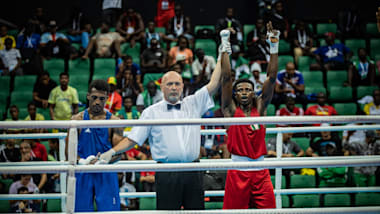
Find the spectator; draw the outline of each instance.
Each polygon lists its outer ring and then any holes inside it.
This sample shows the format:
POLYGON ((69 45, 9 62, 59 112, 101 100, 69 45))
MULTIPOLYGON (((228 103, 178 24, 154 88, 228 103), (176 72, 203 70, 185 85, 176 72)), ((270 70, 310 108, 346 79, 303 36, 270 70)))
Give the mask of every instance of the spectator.
POLYGON ((159 47, 158 40, 154 38, 153 37, 150 41, 150 47, 144 50, 142 54, 141 55, 141 65, 144 74, 147 73, 160 73, 164 71, 166 67, 167 58, 167 54, 166 51, 159 47))
POLYGON ((256 62, 252 64, 250 69, 252 74, 249 78, 254 84, 254 92, 258 95, 260 95, 262 91, 263 84, 266 79, 266 74, 261 74, 262 70, 261 71, 261 66, 257 63, 256 62))
MULTIPOLYGON (((6 121, 18 121, 19 119, 19 109, 17 105, 11 105, 9 108, 9 113, 11 117, 12 118, 7 118, 6 121)), ((6 133, 11 134, 15 134, 23 132, 23 129, 17 128, 9 128, 11 129, 6 129, 6 133)))
POLYGON ((376 73, 375 66, 374 62, 370 59, 365 48, 359 48, 358 51, 358 60, 353 60, 353 62, 348 68, 348 82, 349 86, 354 86, 354 87, 362 85, 376 85, 375 81, 376 77, 376 73))
POLYGON ((149 20, 147 30, 144 35, 145 39, 145 46, 148 48, 150 48, 150 42, 152 39, 156 39, 158 42, 158 47, 160 47, 160 43, 164 41, 166 41, 175 42, 176 40, 175 38, 171 38, 167 36, 163 33, 159 32, 156 32, 156 27, 154 22, 149 20))
POLYGON ((42 34, 46 31, 46 27, 48 23, 48 19, 45 13, 44 12, 43 8, 39 7, 36 7, 33 16, 29 19, 34 26, 36 30, 36 33, 41 34, 42 34))
MULTIPOLYGON (((349 150, 349 155, 380 155, 380 142, 377 138, 376 134, 374 130, 367 130, 365 133, 365 141, 363 142, 357 141, 352 143, 347 146, 348 152, 349 150)), ((375 174, 377 167, 375 166, 365 166, 363 167, 354 167, 354 181, 355 185, 360 187, 371 186, 376 186, 376 178, 375 174)))
MULTIPOLYGON (((285 107, 282 108, 277 110, 276 112, 276 116, 303 116, 304 114, 304 112, 302 108, 299 108, 295 106, 295 100, 293 97, 289 96, 286 99, 285 103, 285 107)), ((277 127, 283 127, 288 125, 282 124, 278 124, 277 127)), ((299 125, 289 125, 292 126, 301 126, 299 125)))
MULTIPOLYGON (((305 112, 305 115, 318 116, 331 116, 336 115, 338 114, 333 106, 326 105, 327 98, 325 93, 321 92, 317 94, 317 105, 313 105, 307 108, 305 112)), ((317 125, 318 127, 318 123, 313 125, 317 125)))
MULTIPOLYGON (((33 203, 32 201, 28 200, 18 200, 12 205, 11 210, 11 212, 18 213, 33 213, 38 212, 40 211, 39 206, 41 206, 37 203, 33 203)), ((30 193, 27 187, 23 186, 22 186, 17 189, 17 194, 28 194, 30 193)))
POLYGON ((380 115, 380 89, 375 89, 373 92, 373 98, 374 98, 373 102, 369 103, 364 106, 364 111, 366 115, 380 115))
POLYGON ((241 48, 243 44, 243 40, 242 27, 240 21, 235 18, 234 17, 234 8, 228 7, 230 8, 227 8, 225 17, 223 18, 218 19, 216 26, 215 25, 217 35, 219 35, 219 32, 224 29, 228 28, 232 28, 233 29, 232 33, 230 37, 230 41, 232 46, 237 45, 241 48))
MULTIPOLYGON (((345 156, 348 156, 349 154, 348 146, 353 143, 356 142, 365 142, 365 132, 364 130, 360 130, 350 131, 345 130, 344 132, 343 130, 342 139, 343 151, 345 156)), ((362 123, 350 123, 345 126, 358 125, 362 125, 362 123)))
POLYGON ((289 25, 288 20, 285 13, 283 6, 283 2, 281 1, 276 1, 273 3, 272 14, 271 12, 267 18, 267 22, 270 21, 272 22, 273 26, 274 29, 278 29, 281 33, 280 34, 280 38, 283 39, 287 40, 288 39, 289 25))
POLYGON ((293 62, 288 62, 286 65, 286 69, 279 72, 277 76, 276 84, 275 88, 275 92, 272 103, 274 103, 277 107, 284 102, 287 96, 291 96, 295 98, 295 101, 302 104, 304 109, 306 108, 307 102, 307 98, 304 92, 305 88, 304 81, 302 73, 297 70, 295 70, 295 66, 293 62))
MULTIPOLYGON (((282 147, 282 157, 303 157, 304 155, 304 151, 295 141, 291 140, 291 139, 293 135, 292 133, 283 133, 282 136, 283 136, 282 139, 283 144, 282 147)), ((276 138, 270 138, 267 143, 268 156, 271 157, 276 157, 276 138)))
POLYGON ((122 63, 119 63, 116 75, 116 78, 119 79, 122 77, 123 73, 125 70, 129 70, 132 72, 133 78, 136 82, 138 84, 140 92, 141 91, 143 91, 142 78, 142 74, 140 68, 140 67, 137 63, 133 62, 133 58, 129 55, 127 55, 122 57, 122 63))
MULTIPOLYGON (((131 181, 132 173, 129 172, 125 173, 120 172, 118 173, 118 177, 119 189, 120 193, 129 192, 136 192, 136 188, 135 187, 132 183, 131 181)), ((137 203, 136 198, 120 198, 120 206, 121 210, 136 210, 137 208, 137 203)))
MULTIPOLYGON (((312 157, 325 156, 338 156, 342 155, 342 149, 341 140, 333 135, 328 131, 322 131, 321 134, 321 138, 316 141, 314 141, 310 142, 310 145, 306 151, 306 156, 312 157), (331 146, 329 149, 327 145, 331 146)), ((329 126, 329 124, 323 124, 320 126, 329 126)), ((315 137, 314 140, 316 139, 315 137)))
POLYGON ((25 143, 29 143, 32 150, 31 152, 33 157, 37 158, 38 159, 43 161, 47 161, 47 156, 48 156, 46 147, 42 144, 36 139, 26 139, 22 141, 25 143))
POLYGON ((313 53, 316 49, 313 45, 313 35, 311 31, 304 21, 301 20, 296 22, 295 27, 292 31, 291 30, 290 36, 292 43, 293 48, 294 46, 294 55, 296 64, 298 64, 298 60, 300 56, 312 56, 312 51, 313 53))
MULTIPOLYGON (((138 119, 140 116, 140 112, 133 108, 132 109, 133 104, 133 100, 132 97, 125 97, 123 101, 123 105, 122 109, 118 111, 115 115, 122 119, 138 119)), ((124 131, 129 131, 133 128, 131 127, 126 127, 125 126, 124 131)))
POLYGON ((0 162, 16 162, 20 161, 21 157, 20 150, 17 144, 17 148, 15 144, 16 143, 15 139, 7 139, 4 147, 0 150, 0 162))
POLYGON ((59 144, 58 139, 49 139, 48 142, 49 142, 49 146, 48 161, 60 161, 59 152, 59 144))
POLYGON ((79 7, 76 7, 72 9, 72 13, 70 19, 68 28, 67 33, 67 37, 71 43, 79 43, 81 44, 80 48, 80 52, 83 53, 89 45, 90 37, 93 31, 92 26, 88 21, 79 7))
POLYGON ((134 148, 131 149, 125 152, 127 159, 128 160, 147 160, 147 155, 140 151, 134 148))
POLYGON ((48 60, 52 57, 56 57, 61 58, 68 59, 72 53, 72 52, 69 40, 67 38, 63 33, 57 32, 57 25, 55 20, 50 20, 49 23, 48 28, 48 32, 45 32, 41 37, 40 43, 42 56, 47 58, 48 60))
POLYGON ((137 97, 140 92, 140 88, 137 82, 134 78, 132 74, 131 70, 127 69, 128 70, 124 70, 123 74, 117 81, 117 87, 118 91, 122 96, 123 98, 128 96, 132 97, 133 101, 133 103, 137 103, 136 102, 137 97))
POLYGON ((140 183, 142 183, 143 187, 143 191, 146 192, 154 192, 156 191, 155 180, 155 172, 153 171, 149 171, 151 172, 140 172, 140 183))
POLYGON ((351 53, 349 48, 347 48, 344 44, 340 43, 335 43, 335 34, 331 32, 327 32, 325 36, 326 45, 320 47, 316 50, 313 53, 318 63, 311 64, 310 67, 311 70, 320 70, 324 71, 333 70, 340 70, 347 69, 347 65, 346 61, 351 57, 351 53))
MULTIPOLYGON (((183 9, 182 5, 178 4, 176 4, 174 10, 175 14, 174 17, 169 20, 167 27, 167 32, 166 30, 167 36, 171 39, 176 39, 174 38, 180 39, 179 37, 181 36, 185 37, 188 41, 188 46, 194 47, 194 40, 193 42, 194 36, 192 35, 192 31, 190 18, 184 15, 183 9)), ((169 44, 168 47, 170 47, 169 44)))
POLYGON ((252 63, 256 62, 257 63, 261 66, 262 70, 266 70, 266 68, 270 58, 270 49, 269 45, 266 41, 266 34, 258 34, 259 40, 249 47, 248 48, 246 54, 246 56, 249 60, 252 63))
POLYGON ((40 74, 42 71, 42 63, 41 58, 39 52, 39 48, 41 36, 39 34, 35 33, 34 25, 30 22, 29 21, 26 25, 24 33, 18 36, 16 48, 20 50, 21 56, 23 61, 23 65, 22 65, 24 73, 27 74, 40 74))
MULTIPOLYGON (((209 81, 213 70, 215 69, 216 65, 215 59, 211 56, 205 55, 205 53, 203 49, 196 49, 195 52, 196 57, 197 57, 192 64, 192 74, 195 80, 196 79, 203 73, 205 73, 201 76, 206 77, 205 80, 209 81)), ((201 79, 198 80, 201 81, 201 79)))
POLYGON ((4 68, 2 70, 2 74, 0 73, 1 75, 12 75, 10 76, 19 75, 23 75, 23 71, 21 67, 21 55, 18 49, 12 48, 12 41, 10 38, 6 38, 4 43, 5 47, 5 49, 0 50, 0 57, 4 68))
POLYGON ((116 77, 109 77, 107 81, 107 82, 109 85, 110 89, 110 93, 108 94, 108 98, 105 105, 105 109, 114 114, 120 110, 122 106, 122 98, 121 96, 116 89, 117 89, 116 77))
POLYGON ((157 3, 157 16, 155 17, 155 21, 157 25, 157 27, 166 27, 170 19, 175 16, 175 12, 174 10, 175 4, 175 0, 158 0, 157 3))
POLYGON ((130 47, 132 48, 136 45, 136 41, 140 41, 142 44, 145 29, 144 24, 141 15, 137 12, 132 9, 133 8, 128 8, 126 12, 121 15, 117 23, 116 27, 116 31, 123 37, 124 37, 125 41, 130 43, 130 47))
POLYGON ((39 189, 38 188, 34 182, 33 183, 32 176, 29 174, 22 174, 20 175, 21 179, 12 183, 9 189, 9 194, 17 194, 17 190, 21 187, 25 187, 29 190, 27 191, 32 193, 37 191, 35 190, 39 189))
POLYGON ((122 7, 122 1, 118 0, 103 0, 102 3, 102 20, 103 20, 107 23, 109 23, 112 27, 117 22, 117 18, 119 17, 122 7))
POLYGON ((78 113, 78 103, 79 103, 77 90, 69 85, 69 73, 60 73, 60 86, 55 87, 51 92, 48 101, 50 110, 50 114, 51 120, 70 120, 72 115, 78 113))
POLYGON ((157 87, 154 81, 150 81, 147 85, 147 90, 146 90, 138 95, 136 103, 137 109, 140 113, 146 108, 149 106, 159 102, 163 99, 163 95, 161 91, 157 89, 157 87))
POLYGON ((338 12, 337 23, 338 31, 343 38, 362 38, 363 32, 362 26, 364 26, 364 23, 361 23, 360 12, 357 4, 355 3, 354 3, 350 5, 343 11, 338 12))
POLYGON ((83 56, 82 55, 82 59, 87 59, 91 53, 92 58, 93 57, 112 57, 115 55, 119 58, 120 58, 122 54, 121 55, 120 44, 125 41, 124 40, 117 32, 110 32, 109 30, 109 26, 106 22, 102 22, 100 29, 100 32, 95 35, 96 36, 91 37, 90 42, 83 56))
POLYGON ((1 25, 0 28, 0 50, 4 50, 5 48, 5 41, 7 38, 11 39, 11 48, 15 48, 16 46, 16 42, 14 37, 10 35, 8 35, 8 30, 7 26, 3 25, 1 25))
POLYGON ((240 47, 236 45, 232 46, 232 53, 230 58, 231 64, 231 68, 235 70, 236 72, 236 78, 239 79, 249 78, 251 75, 250 69, 248 65, 249 63, 249 61, 245 58, 243 56, 240 47))
MULTIPOLYGON (((44 116, 42 114, 38 113, 37 114, 37 109, 35 104, 32 100, 32 102, 28 103, 27 108, 28 112, 28 116, 23 120, 30 121, 34 121, 45 120, 44 116)), ((38 129, 28 129, 24 130, 27 132, 34 133, 43 133, 44 131, 44 129, 42 128, 38 129)))
POLYGON ((172 47, 169 52, 168 63, 168 65, 169 67, 175 64, 178 60, 178 59, 185 58, 185 63, 191 65, 193 61, 193 53, 189 47, 189 43, 188 39, 184 36, 179 36, 177 46, 172 47))
POLYGON ((255 42, 259 40, 261 34, 266 34, 266 28, 264 22, 265 21, 261 18, 258 18, 256 22, 255 27, 252 31, 248 33, 246 41, 246 46, 249 48, 255 44, 255 42))
POLYGON ((57 85, 55 81, 51 79, 49 73, 45 70, 37 79, 36 83, 34 84, 33 93, 33 102, 34 100, 36 106, 40 108, 47 108, 49 105, 48 101, 50 92, 54 89, 57 85))

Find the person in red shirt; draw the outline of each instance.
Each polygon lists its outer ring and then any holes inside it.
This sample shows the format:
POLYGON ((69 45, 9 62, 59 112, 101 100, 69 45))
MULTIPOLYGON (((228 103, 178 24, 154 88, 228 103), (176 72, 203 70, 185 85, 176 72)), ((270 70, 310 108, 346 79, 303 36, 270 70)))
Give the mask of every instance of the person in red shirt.
MULTIPOLYGON (((325 93, 321 92, 317 94, 317 105, 315 105, 308 107, 305 113, 305 115, 316 116, 327 116, 338 115, 338 114, 334 107, 326 105, 326 101, 327 99, 325 93)), ((313 126, 320 126, 320 124, 313 124, 313 126)))
MULTIPOLYGON (((267 25, 267 36, 270 47, 270 60, 267 70, 267 78, 263 84, 262 95, 255 97, 254 85, 249 79, 239 79, 232 86, 231 68, 228 56, 224 55, 222 59, 222 101, 221 107, 225 117, 254 117, 265 116, 267 107, 273 96, 278 70, 278 57, 279 31, 272 28, 271 21, 267 25)), ((272 208, 276 207, 274 194, 270 176, 268 169, 258 168, 252 168, 254 169, 228 170, 226 182, 223 209, 272 208)), ((265 141, 266 129, 264 125, 256 124, 250 125, 232 125, 228 127, 227 134, 228 135, 227 146, 231 154, 232 161, 262 161, 267 153, 265 141)))
POLYGON ((117 83, 116 82, 116 78, 114 77, 109 77, 107 81, 110 87, 110 93, 107 100, 104 108, 113 114, 117 112, 121 109, 122 105, 122 99, 121 95, 117 92, 116 87, 117 83))
POLYGON ((25 139, 24 142, 26 142, 30 144, 32 151, 32 156, 39 159, 43 161, 47 161, 48 153, 47 155, 47 150, 45 146, 37 141, 36 141, 32 139, 25 139))
POLYGON ((173 0, 158 0, 157 5, 157 15, 155 18, 156 23, 157 27, 166 27, 166 26, 170 19, 174 17, 175 15, 174 6, 175 8, 175 1, 173 0))
POLYGON ((125 152, 126 155, 128 160, 146 160, 147 158, 146 154, 145 154, 142 152, 134 148, 131 149, 125 152))
MULTIPOLYGON (((295 106, 295 100, 293 97, 289 96, 286 99, 286 106, 276 111, 276 116, 303 116, 304 114, 304 113, 303 109, 295 106)), ((277 127, 284 127, 289 126, 285 124, 278 124, 277 127)), ((290 125, 291 126, 300 126, 298 125, 290 125)))

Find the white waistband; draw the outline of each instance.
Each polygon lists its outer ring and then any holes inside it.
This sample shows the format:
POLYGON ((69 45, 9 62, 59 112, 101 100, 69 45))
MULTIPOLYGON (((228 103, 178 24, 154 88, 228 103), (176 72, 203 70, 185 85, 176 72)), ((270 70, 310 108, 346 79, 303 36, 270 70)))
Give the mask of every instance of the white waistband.
MULTIPOLYGON (((231 159, 233 162, 237 162, 254 161, 262 161, 264 160, 264 156, 260 156, 259 158, 255 159, 250 158, 245 156, 242 156, 231 154, 231 159)), ((250 168, 246 169, 237 169, 240 171, 258 171, 266 169, 264 168, 250 168)))

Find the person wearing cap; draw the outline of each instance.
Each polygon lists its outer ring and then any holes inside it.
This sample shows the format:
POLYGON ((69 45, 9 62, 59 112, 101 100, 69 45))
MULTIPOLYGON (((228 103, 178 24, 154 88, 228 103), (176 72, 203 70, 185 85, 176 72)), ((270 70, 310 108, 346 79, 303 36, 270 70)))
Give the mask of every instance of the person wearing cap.
POLYGON ((366 115, 380 115, 380 89, 377 89, 373 90, 373 101, 365 105, 363 110, 366 115))
POLYGON ((122 98, 121 96, 116 89, 117 89, 117 85, 116 78, 112 76, 108 78, 107 82, 109 85, 110 89, 110 93, 107 100, 105 105, 105 109, 109 111, 113 114, 114 114, 120 110, 122 106, 122 98))
MULTIPOLYGON (((321 138, 316 141, 313 141, 314 140, 318 138, 311 139, 313 140, 310 142, 310 145, 306 151, 306 156, 313 157, 334 155, 335 156, 340 155, 338 156, 343 155, 342 150, 341 139, 336 135, 332 135, 331 131, 322 131, 321 134, 321 138), (334 153, 332 154, 331 155, 331 151, 328 150, 327 145, 334 146, 332 147, 336 148, 334 153)), ((331 125, 329 124, 323 123, 325 124, 321 124, 321 127, 328 127, 331 125)))
POLYGON ((69 46, 70 48, 70 43, 66 36, 63 33, 57 32, 57 25, 55 20, 50 20, 48 24, 48 31, 44 33, 41 37, 40 43, 42 55, 45 57, 51 57, 55 56, 62 57, 68 57, 70 53, 69 46))
POLYGON ((352 53, 349 48, 342 43, 335 43, 335 34, 331 32, 326 32, 325 37, 326 45, 319 48, 313 52, 313 54, 317 61, 317 63, 309 65, 311 70, 320 70, 324 71, 333 70, 340 70, 347 69, 348 64, 346 63, 352 55, 352 53))

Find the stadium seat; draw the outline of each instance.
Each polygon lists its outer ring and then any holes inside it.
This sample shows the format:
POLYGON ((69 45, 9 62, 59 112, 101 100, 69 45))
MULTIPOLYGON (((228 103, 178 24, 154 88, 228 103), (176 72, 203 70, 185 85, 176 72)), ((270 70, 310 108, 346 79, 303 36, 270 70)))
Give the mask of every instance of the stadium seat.
POLYGON ((6 200, 0 200, 0 213, 10 213, 10 201, 6 200))
POLYGON ((28 103, 32 101, 33 99, 33 91, 32 89, 30 90, 22 91, 18 91, 12 92, 11 96, 11 100, 10 101, 11 105, 17 105, 19 109, 23 108, 27 108, 28 103))
POLYGON ((90 74, 90 60, 88 59, 82 60, 84 59, 78 59, 74 60, 70 60, 69 63, 69 71, 70 75, 82 74, 86 73, 90 74))
POLYGON ((88 91, 89 81, 89 75, 88 73, 85 73, 81 74, 71 75, 69 84, 70 86, 76 88, 78 92, 81 91, 88 91))
POLYGON ((144 76, 143 81, 143 85, 145 88, 148 83, 149 82, 153 80, 154 81, 158 80, 159 79, 163 76, 163 73, 146 73, 144 76))
POLYGON ((115 73, 116 63, 114 58, 96 58, 94 61, 94 75, 98 75, 100 74, 110 76, 115 76, 115 73))
POLYGON ((10 76, 0 76, 0 91, 4 93, 2 94, 6 94, 6 96, 9 96, 10 88, 10 76))
POLYGON ((279 55, 293 54, 291 52, 291 48, 289 43, 288 42, 284 40, 280 40, 279 45, 279 55))
POLYGON ((166 28, 164 27, 155 27, 155 32, 160 33, 166 34, 166 28))
POLYGON ((275 116, 276 110, 274 105, 273 104, 269 104, 267 107, 267 116, 275 116))
POLYGON ((350 206, 351 202, 350 195, 348 194, 327 194, 325 195, 324 196, 324 206, 327 207, 346 207, 350 206))
POLYGON ((223 207, 223 202, 205 202, 205 208, 206 210, 213 209, 222 209, 223 207))
POLYGON ((51 79, 55 80, 59 80, 59 74, 63 72, 65 72, 65 64, 64 59, 60 59, 55 58, 48 60, 44 60, 43 62, 43 66, 44 70, 46 70, 50 75, 51 79))
POLYGON ((140 200, 139 206, 139 210, 156 210, 156 198, 151 198, 145 197, 147 198, 142 198, 138 199, 140 200))
POLYGON ((357 105, 354 103, 334 103, 333 106, 336 110, 339 115, 356 115, 357 111, 357 105))
POLYGON ((287 63, 290 62, 294 62, 293 56, 289 55, 281 55, 283 56, 278 56, 278 70, 280 71, 284 69, 285 69, 287 63))
POLYGON ((195 49, 196 49, 200 48, 204 50, 205 54, 206 55, 213 56, 215 60, 217 56, 217 46, 215 41, 211 39, 197 39, 195 42, 195 49))
POLYGON ((121 45, 120 49, 121 49, 122 54, 126 54, 131 56, 134 63, 140 64, 140 58, 141 48, 141 44, 138 42, 136 42, 135 46, 132 48, 131 48, 129 43, 125 43, 121 45))
POLYGON ((290 207, 290 203, 289 196, 287 195, 283 195, 281 196, 282 202, 282 207, 285 208, 289 208, 290 207))
POLYGON ((255 25, 251 24, 245 24, 243 27, 243 32, 244 36, 243 34, 244 46, 246 43, 248 34, 253 30, 255 29, 255 25))
POLYGON ((23 76, 16 76, 15 79, 14 88, 13 92, 18 92, 31 91, 32 93, 33 89, 33 88, 37 78, 37 76, 33 75, 25 75, 23 76))
POLYGON ((380 206, 380 193, 357 193, 355 196, 355 206, 380 206))
POLYGON ((357 52, 359 48, 366 48, 366 41, 363 39, 348 39, 345 41, 345 45, 351 50, 354 55, 357 55, 357 52))
POLYGON ((309 56, 300 56, 298 59, 298 65, 297 63, 298 69, 298 70, 302 72, 305 71, 309 71, 310 69, 310 65, 312 61, 312 58, 309 56))
POLYGON ((45 139, 41 139, 40 142, 41 145, 42 143, 43 147, 44 145, 48 153, 49 153, 50 150, 49 141, 45 139))
POLYGON ((48 199, 47 202, 47 212, 61 212, 61 200, 59 199, 48 199))
POLYGON ((376 55, 380 54, 380 39, 370 39, 370 54, 373 59, 376 55))
POLYGON ((320 36, 327 32, 331 32, 336 33, 337 29, 337 25, 334 23, 320 23, 316 25, 316 34, 320 36))
POLYGON ((301 175, 295 174, 297 175, 292 175, 290 178, 290 188, 315 188, 316 186, 316 180, 315 176, 307 175, 301 175))
POLYGON ((293 207, 296 208, 314 207, 319 207, 320 205, 320 196, 316 194, 317 195, 303 194, 301 195, 294 195, 292 196, 293 202, 293 207))
POLYGON ((212 30, 213 33, 215 33, 215 26, 213 25, 195 25, 194 29, 194 33, 197 34, 198 31, 201 30, 205 29, 212 30))
POLYGON ((332 86, 337 86, 342 87, 345 81, 346 83, 347 79, 347 71, 327 71, 327 88, 328 88, 332 86))
POLYGON ((292 140, 294 140, 301 148, 302 149, 303 149, 305 153, 310 144, 310 139, 305 137, 295 137, 297 138, 292 138, 292 140))
POLYGON ((352 88, 350 87, 346 87, 332 86, 328 88, 329 94, 329 100, 335 101, 338 102, 351 102, 353 99, 352 92, 352 88))
POLYGON ((317 95, 318 93, 322 92, 326 94, 326 88, 322 87, 323 86, 317 87, 310 87, 306 86, 305 89, 304 94, 309 95, 309 94, 313 94, 317 95))
POLYGON ((377 87, 375 86, 358 86, 357 89, 357 98, 359 99, 367 95, 368 95, 372 96, 373 92, 377 87))
MULTIPOLYGON (((286 178, 283 174, 282 176, 281 183, 281 189, 286 189, 286 178)), ((271 180, 273 187, 274 189, 275 187, 275 175, 271 175, 271 180)))
POLYGON ((9 191, 9 189, 12 183, 14 182, 13 179, 2 179, 1 177, 0 182, 4 184, 5 191, 8 193, 9 191))
POLYGON ((43 115, 46 121, 47 120, 51 120, 50 113, 50 112, 49 108, 44 108, 46 109, 41 108, 37 108, 37 112, 43 115))
POLYGON ((86 104, 87 102, 87 93, 89 92, 85 91, 78 91, 78 98, 79 100, 82 104, 86 104))
POLYGON ((302 75, 304 79, 304 83, 305 87, 324 87, 323 80, 323 75, 321 71, 312 71, 310 72, 306 72, 302 73, 302 75))
POLYGON ((366 26, 366 31, 367 35, 374 36, 378 36, 379 34, 378 30, 377 25, 376 23, 367 23, 366 26))

